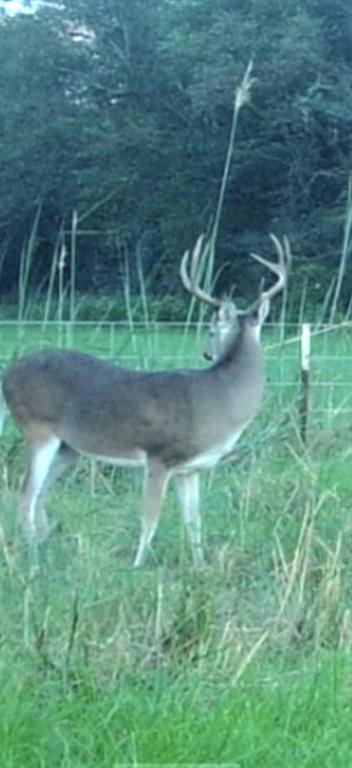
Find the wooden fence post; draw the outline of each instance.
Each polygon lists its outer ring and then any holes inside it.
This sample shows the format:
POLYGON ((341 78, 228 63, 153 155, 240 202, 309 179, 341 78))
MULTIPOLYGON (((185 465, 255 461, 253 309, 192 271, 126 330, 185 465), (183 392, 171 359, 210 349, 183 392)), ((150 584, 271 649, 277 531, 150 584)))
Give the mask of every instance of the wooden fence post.
POLYGON ((299 399, 299 411, 300 433, 302 441, 305 445, 307 438, 307 431, 309 404, 310 374, 310 363, 311 341, 311 327, 309 323, 302 323, 301 342, 301 389, 299 399))

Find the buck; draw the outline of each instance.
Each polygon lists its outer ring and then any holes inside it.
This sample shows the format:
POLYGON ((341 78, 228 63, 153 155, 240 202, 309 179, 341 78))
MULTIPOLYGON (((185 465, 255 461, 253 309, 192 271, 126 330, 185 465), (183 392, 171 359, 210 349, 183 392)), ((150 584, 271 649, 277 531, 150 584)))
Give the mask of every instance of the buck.
POLYGON ((186 251, 181 262, 180 273, 185 290, 213 308, 211 365, 203 369, 182 369, 171 371, 145 372, 130 370, 77 351, 47 350, 22 357, 10 367, 3 379, 3 405, 7 406, 28 443, 29 461, 20 496, 20 520, 29 541, 35 546, 49 535, 50 529, 42 504, 44 493, 62 471, 82 455, 119 465, 144 467, 144 487, 141 534, 133 566, 140 566, 144 561, 157 527, 163 498, 171 475, 176 479, 184 521, 188 533, 194 563, 199 566, 203 561, 199 496, 199 471, 211 468, 232 451, 242 432, 254 417, 261 403, 264 380, 260 330, 269 310, 270 301, 285 285, 291 257, 288 240, 284 237, 283 244, 271 234, 277 255, 276 261, 269 261, 256 254, 250 254, 277 276, 275 283, 267 290, 260 289, 258 297, 246 311, 240 313, 229 300, 220 300, 207 293, 199 284, 198 276, 203 240, 199 239, 191 255, 186 251))

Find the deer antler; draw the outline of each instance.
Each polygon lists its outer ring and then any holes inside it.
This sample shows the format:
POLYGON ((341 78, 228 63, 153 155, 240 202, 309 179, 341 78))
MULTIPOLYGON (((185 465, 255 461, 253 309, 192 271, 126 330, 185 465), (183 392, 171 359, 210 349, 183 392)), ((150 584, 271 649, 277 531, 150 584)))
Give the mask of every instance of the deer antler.
POLYGON ((188 273, 188 264, 190 256, 190 252, 186 251, 181 261, 180 269, 180 273, 183 284, 187 291, 200 300, 206 302, 212 307, 219 308, 222 302, 209 294, 200 287, 197 282, 200 260, 202 252, 204 239, 204 235, 201 235, 198 239, 191 255, 191 260, 190 273, 188 273))
POLYGON ((277 275, 278 279, 271 288, 266 291, 264 291, 261 283, 259 302, 266 300, 270 300, 283 289, 286 283, 289 269, 292 261, 292 256, 288 239, 285 235, 282 244, 274 234, 270 234, 270 238, 274 244, 278 257, 278 262, 272 262, 255 253, 251 253, 250 255, 277 275))

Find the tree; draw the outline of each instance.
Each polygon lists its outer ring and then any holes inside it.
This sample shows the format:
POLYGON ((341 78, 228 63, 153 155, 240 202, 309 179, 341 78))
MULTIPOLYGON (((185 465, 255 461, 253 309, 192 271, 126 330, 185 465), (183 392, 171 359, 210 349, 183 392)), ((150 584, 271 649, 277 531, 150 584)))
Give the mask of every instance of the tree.
POLYGON ((142 254, 146 271, 151 271, 155 290, 179 290, 178 263, 183 250, 191 245, 199 232, 209 229, 218 197, 232 116, 234 89, 252 56, 257 79, 250 108, 242 113, 220 229, 218 260, 231 260, 230 278, 236 281, 239 291, 248 293, 255 279, 256 267, 241 269, 249 249, 262 248, 263 237, 270 229, 290 234, 300 269, 323 273, 322 294, 338 261, 347 179, 351 165, 351 64, 352 8, 347 0, 278 4, 276 0, 244 0, 239 5, 227 0, 74 0, 62 14, 47 13, 0 26, 0 38, 4 63, 0 72, 0 94, 3 118, 0 147, 2 172, 0 204, 0 233, 13 261, 17 259, 39 204, 41 208, 36 283, 47 271, 47 258, 60 227, 68 228, 73 208, 78 211, 78 285, 82 288, 116 285, 120 254, 142 254), (329 261, 319 263, 326 253, 329 261))

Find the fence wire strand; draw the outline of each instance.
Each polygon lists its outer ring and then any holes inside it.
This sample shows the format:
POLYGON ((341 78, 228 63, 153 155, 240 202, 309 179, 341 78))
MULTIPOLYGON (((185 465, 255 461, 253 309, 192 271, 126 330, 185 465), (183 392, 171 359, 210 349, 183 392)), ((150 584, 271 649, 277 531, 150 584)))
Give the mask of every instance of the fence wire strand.
MULTIPOLYGON (((59 346, 65 349, 76 348, 129 367, 155 370, 159 368, 204 367, 203 352, 208 327, 206 323, 200 328, 198 323, 186 324, 180 321, 165 322, 159 321, 133 323, 133 329, 124 321, 56 321, 28 320, 23 322, 0 320, 1 347, 1 369, 5 368, 9 361, 23 353, 49 346, 59 346)), ((352 343, 350 337, 352 321, 338 323, 311 328, 311 347, 310 409, 317 414, 352 414, 352 343)), ((299 394, 300 380, 299 355, 301 336, 301 325, 293 323, 268 323, 263 330, 263 342, 267 372, 266 397, 279 397, 280 406, 287 405, 289 397, 293 401, 299 394)))

